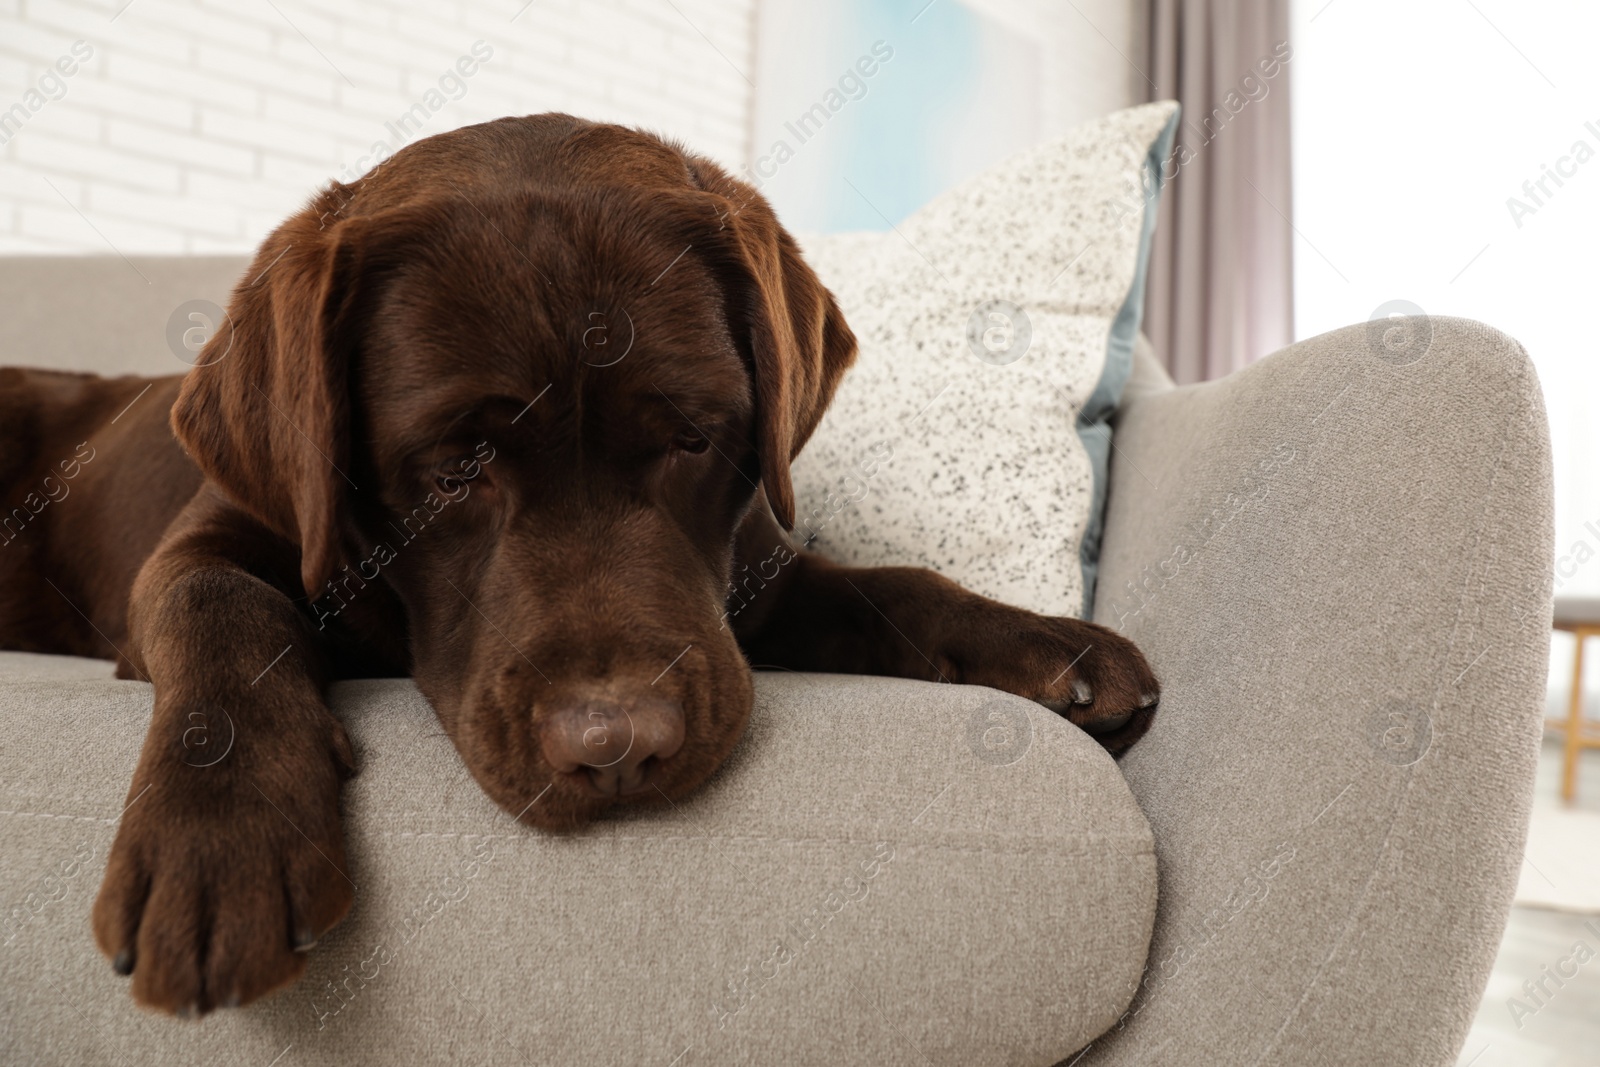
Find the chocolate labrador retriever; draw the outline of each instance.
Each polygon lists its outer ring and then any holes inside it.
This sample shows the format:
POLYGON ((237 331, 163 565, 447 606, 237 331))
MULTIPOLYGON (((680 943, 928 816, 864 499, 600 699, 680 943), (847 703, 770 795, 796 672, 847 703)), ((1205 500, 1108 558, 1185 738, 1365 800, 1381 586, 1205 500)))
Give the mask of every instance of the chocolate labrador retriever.
POLYGON ((324 699, 330 679, 373 674, 412 675, 481 787, 507 812, 539 829, 571 830, 613 805, 666 802, 702 785, 737 743, 752 706, 751 664, 980 684, 1035 699, 1088 730, 1117 754, 1150 726, 1158 684, 1135 646, 1102 626, 1008 608, 922 569, 844 569, 794 546, 790 467, 856 353, 851 330, 761 196, 708 161, 641 132, 553 114, 491 122, 418 141, 354 184, 329 186, 267 238, 193 370, 182 378, 116 379, 28 370, 0 370, 0 647, 117 659, 119 676, 151 681, 155 708, 93 915, 94 936, 141 1004, 186 1016, 249 1002, 297 978, 309 948, 348 911, 353 899, 339 817, 340 782, 355 768, 349 740, 324 699), (225 755, 197 743, 227 731, 225 755))

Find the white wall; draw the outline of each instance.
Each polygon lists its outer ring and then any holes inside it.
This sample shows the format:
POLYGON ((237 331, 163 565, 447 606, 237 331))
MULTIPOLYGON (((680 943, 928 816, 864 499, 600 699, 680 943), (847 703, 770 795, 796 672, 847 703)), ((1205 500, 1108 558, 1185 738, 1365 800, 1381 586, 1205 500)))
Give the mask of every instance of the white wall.
POLYGON ((756 0, 533 0, 518 14, 521 1, 445 0, 129 0, 0 0, 0 248, 0 252, 181 253, 248 250, 330 176, 354 177, 381 141, 393 149, 417 137, 500 116, 554 110, 657 128, 734 167, 745 161, 756 0), (395 132, 389 125, 420 104, 421 128, 395 132), (471 76, 447 76, 464 56, 471 76))
POLYGON ((1144 101, 1154 86, 1146 80, 1146 0, 981 0, 965 0, 968 6, 1041 43, 1042 79, 1038 116, 1040 137, 1059 136, 1080 123, 1144 101))
MULTIPOLYGON (((826 39, 828 5, 810 0, 531 0, 457 0, 85 0, 0 0, 0 253, 186 253, 247 251, 324 180, 355 175, 409 139, 504 115, 553 110, 647 126, 684 140, 734 169, 754 162, 756 81, 781 114, 784 82, 814 96, 838 78, 831 56, 803 49, 793 34, 778 33, 785 10, 826 39), (391 129, 408 111, 424 118, 419 128, 391 129), (449 73, 463 57, 470 76, 449 73)), ((904 190, 914 202, 1017 148, 1144 97, 1142 0, 938 0, 925 11, 925 0, 846 0, 908 26, 891 36, 915 53, 914 16, 922 26, 963 9, 994 28, 977 61, 979 94, 1003 104, 963 118, 965 134, 952 137, 934 187, 904 190)), ((912 120, 922 120, 914 93, 902 103, 912 120)), ((887 172, 879 176, 890 189, 906 183, 887 172)))

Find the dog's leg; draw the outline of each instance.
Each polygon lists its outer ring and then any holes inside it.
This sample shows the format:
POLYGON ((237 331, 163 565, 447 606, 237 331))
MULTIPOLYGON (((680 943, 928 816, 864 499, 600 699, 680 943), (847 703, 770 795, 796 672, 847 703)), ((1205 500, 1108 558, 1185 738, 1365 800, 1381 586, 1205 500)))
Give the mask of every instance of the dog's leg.
POLYGON ((988 686, 1034 699, 1089 731, 1112 753, 1124 752, 1150 727, 1159 693, 1158 683, 1138 647, 1110 629, 1084 620, 1043 616, 986 599, 928 570, 913 568, 847 568, 798 549, 759 503, 740 529, 726 618, 753 664, 814 671, 883 675, 988 686))
POLYGON ((131 658, 154 686, 154 711, 93 915, 96 940, 119 972, 133 974, 132 995, 145 1006, 185 1015, 248 1002, 294 980, 305 968, 305 951, 347 912, 354 895, 338 814, 339 785, 354 767, 349 741, 322 699, 325 672, 308 623, 285 592, 298 578, 295 552, 208 490, 201 490, 139 574, 130 608, 131 658), (280 588, 275 574, 291 575, 280 588))

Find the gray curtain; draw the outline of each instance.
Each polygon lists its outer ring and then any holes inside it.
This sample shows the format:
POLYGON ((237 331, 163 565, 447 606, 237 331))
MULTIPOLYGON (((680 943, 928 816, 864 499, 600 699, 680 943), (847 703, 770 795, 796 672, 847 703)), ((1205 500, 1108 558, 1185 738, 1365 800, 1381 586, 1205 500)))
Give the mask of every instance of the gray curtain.
POLYGON ((1180 384, 1220 377, 1280 348, 1292 339, 1292 224, 1289 85, 1293 65, 1287 0, 1150 0, 1148 89, 1151 99, 1178 99, 1183 110, 1173 158, 1168 160, 1148 284, 1145 327, 1159 356, 1180 384))

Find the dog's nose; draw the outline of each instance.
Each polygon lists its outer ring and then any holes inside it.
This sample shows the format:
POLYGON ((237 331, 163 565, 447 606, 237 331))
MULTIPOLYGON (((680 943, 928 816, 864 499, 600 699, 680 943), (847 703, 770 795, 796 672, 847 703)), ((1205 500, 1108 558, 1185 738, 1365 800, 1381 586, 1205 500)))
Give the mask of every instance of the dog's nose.
POLYGON ((554 709, 542 728, 541 749, 546 759, 557 772, 574 772, 584 767, 597 790, 610 796, 637 793, 650 787, 649 774, 654 765, 675 755, 683 744, 685 728, 683 711, 678 703, 658 698, 628 701, 604 700, 581 700, 554 709))

